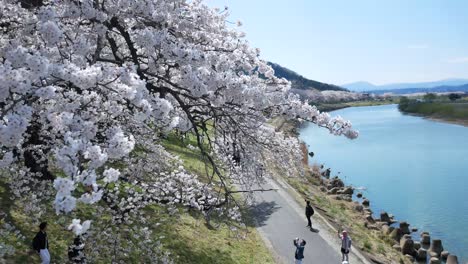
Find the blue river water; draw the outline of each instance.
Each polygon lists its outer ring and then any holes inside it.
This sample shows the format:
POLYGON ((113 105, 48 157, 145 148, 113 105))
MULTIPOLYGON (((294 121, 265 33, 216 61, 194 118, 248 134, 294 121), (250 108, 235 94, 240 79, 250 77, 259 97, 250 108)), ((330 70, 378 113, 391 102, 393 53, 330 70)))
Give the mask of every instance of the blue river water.
POLYGON ((338 115, 351 121, 360 134, 359 138, 352 140, 329 134, 327 130, 309 124, 300 131, 300 137, 316 155, 309 162, 323 164, 332 169, 332 176, 338 173, 346 184, 366 188, 363 193, 371 202, 371 207, 376 215, 383 210, 395 215, 396 220, 406 221, 421 231, 429 231, 432 238, 441 238, 445 249, 458 256, 460 263, 468 263, 468 127, 452 124, 433 121, 419 117, 401 114, 396 105, 383 105, 385 106, 357 107, 343 109, 331 112, 332 117, 338 115))

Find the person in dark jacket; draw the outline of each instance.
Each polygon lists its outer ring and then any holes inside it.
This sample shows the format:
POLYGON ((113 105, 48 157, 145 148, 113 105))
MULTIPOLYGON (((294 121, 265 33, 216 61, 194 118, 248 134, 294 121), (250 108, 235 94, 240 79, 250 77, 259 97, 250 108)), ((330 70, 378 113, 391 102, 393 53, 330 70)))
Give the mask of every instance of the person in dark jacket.
POLYGON ((293 241, 294 246, 296 247, 295 254, 295 264, 302 264, 302 260, 304 259, 304 250, 306 243, 306 241, 302 239, 296 238, 293 241))
POLYGON ((312 229, 312 225, 311 218, 314 214, 314 210, 311 205, 310 202, 311 201, 306 201, 307 204, 305 209, 305 213, 308 223, 306 227, 310 227, 308 228, 312 229))
POLYGON ((33 240, 33 247, 37 252, 40 256, 41 260, 41 264, 49 264, 50 262, 50 254, 48 250, 49 246, 47 234, 46 229, 47 231, 47 224, 46 222, 42 222, 39 226, 40 231, 37 233, 33 240))

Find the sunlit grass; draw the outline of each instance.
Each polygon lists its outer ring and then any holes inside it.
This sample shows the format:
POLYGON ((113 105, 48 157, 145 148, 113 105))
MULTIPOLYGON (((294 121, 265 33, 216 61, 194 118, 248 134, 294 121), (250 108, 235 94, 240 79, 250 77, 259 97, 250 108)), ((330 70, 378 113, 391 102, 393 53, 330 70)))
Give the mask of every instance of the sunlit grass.
MULTIPOLYGON (((215 228, 205 225, 206 221, 200 212, 180 210, 180 213, 173 216, 167 215, 161 207, 153 205, 144 210, 149 215, 147 226, 154 227, 153 239, 162 237, 163 247, 170 252, 176 263, 274 263, 270 253, 254 227, 248 227, 234 231, 224 224, 215 228)), ((29 216, 23 213, 21 201, 10 200, 10 194, 4 182, 0 182, 0 199, 1 211, 6 213, 8 221, 16 226, 27 239, 23 241, 16 241, 14 237, 0 237, 0 241, 15 242, 16 254, 8 259, 8 263, 40 263, 39 258, 31 249, 30 244, 37 230, 37 224, 32 223, 29 216)), ((183 142, 176 135, 168 135, 163 142, 164 147, 171 153, 180 157, 186 169, 190 172, 198 175, 202 181, 207 180, 207 172, 211 174, 211 168, 204 165, 199 149, 189 149, 188 144, 196 146, 196 141, 194 135, 188 135, 183 142)), ((67 249, 73 238, 72 233, 62 228, 66 225, 63 218, 56 216, 50 202, 49 209, 42 218, 50 223, 48 229, 51 256, 54 263, 67 263, 67 249)), ((84 219, 93 219, 93 207, 80 205, 76 212, 84 219)), ((130 263, 141 263, 138 252, 133 252, 130 257, 130 263)), ((110 263, 110 256, 103 256, 99 263, 110 263)))
POLYGON ((405 112, 419 114, 427 116, 450 119, 457 119, 468 120, 468 103, 457 102, 451 103, 453 102, 435 102, 419 103, 411 101, 401 109, 405 112))

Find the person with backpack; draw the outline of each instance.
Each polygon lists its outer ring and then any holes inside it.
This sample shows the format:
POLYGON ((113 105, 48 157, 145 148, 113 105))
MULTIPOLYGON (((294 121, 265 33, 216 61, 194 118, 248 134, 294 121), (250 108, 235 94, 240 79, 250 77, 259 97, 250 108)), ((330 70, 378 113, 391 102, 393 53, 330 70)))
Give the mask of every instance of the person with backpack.
POLYGON ((295 254, 295 264, 302 264, 302 260, 304 259, 304 250, 306 243, 307 242, 303 239, 295 238, 293 241, 294 246, 296 247, 295 254))
POLYGON ((40 231, 37 233, 33 240, 33 248, 40 256, 41 260, 41 264, 49 264, 50 262, 50 254, 48 250, 49 246, 47 234, 46 229, 47 231, 47 222, 42 222, 39 226, 40 231))
POLYGON ((308 223, 306 227, 309 227, 312 231, 312 225, 311 218, 314 214, 314 210, 311 205, 310 202, 311 201, 306 200, 306 204, 307 204, 305 209, 305 213, 308 223))
POLYGON ((346 230, 344 230, 340 233, 338 230, 338 236, 340 237, 341 243, 341 247, 342 259, 343 263, 347 263, 349 260, 348 255, 350 251, 351 247, 352 241, 349 235, 346 230))

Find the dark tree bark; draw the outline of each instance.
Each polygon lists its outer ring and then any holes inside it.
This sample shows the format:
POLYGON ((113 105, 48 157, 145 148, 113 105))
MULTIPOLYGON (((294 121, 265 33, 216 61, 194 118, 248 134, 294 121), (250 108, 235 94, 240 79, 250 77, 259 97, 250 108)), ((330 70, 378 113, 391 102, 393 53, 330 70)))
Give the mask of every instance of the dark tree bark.
POLYGON ((32 8, 39 7, 43 5, 43 0, 20 0, 19 2, 21 3, 21 7, 26 8, 32 8))
POLYGON ((40 173, 42 174, 38 177, 43 180, 52 180, 56 177, 49 171, 47 154, 49 151, 49 149, 44 149, 43 146, 45 145, 41 135, 41 125, 36 122, 32 122, 28 128, 26 133, 30 135, 29 136, 22 146, 25 148, 23 155, 25 165, 31 172, 36 173, 40 173))

